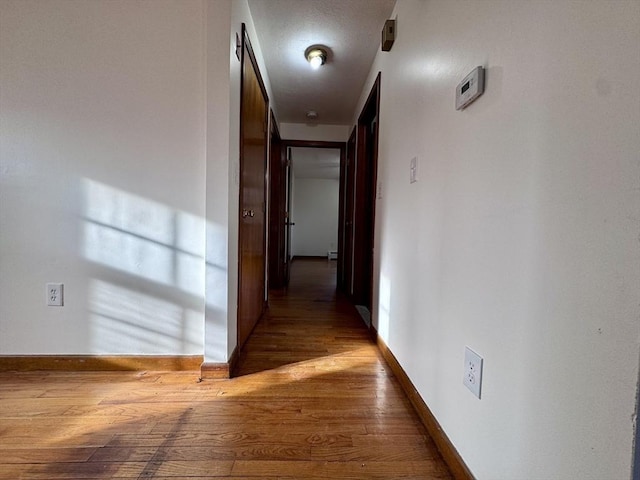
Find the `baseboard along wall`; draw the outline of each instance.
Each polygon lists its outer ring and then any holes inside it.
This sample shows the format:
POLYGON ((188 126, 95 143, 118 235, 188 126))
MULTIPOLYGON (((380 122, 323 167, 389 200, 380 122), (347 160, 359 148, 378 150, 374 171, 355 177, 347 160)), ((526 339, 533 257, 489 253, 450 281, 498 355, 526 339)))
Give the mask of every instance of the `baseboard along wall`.
POLYGON ((219 379, 226 379, 231 378, 239 360, 239 353, 236 346, 228 362, 224 363, 224 362, 217 363, 213 362, 203 362, 200 369, 201 373, 200 377, 202 380, 219 379))
POLYGON ((159 371, 182 371, 199 370, 204 358, 200 355, 190 356, 169 356, 125 355, 121 356, 101 355, 17 355, 13 356, 0 356, 0 371, 130 371, 150 370, 159 371))
POLYGON ((439 451, 450 470, 456 480, 475 480, 475 478, 427 405, 424 401, 404 370, 389 348, 378 334, 377 330, 372 325, 371 330, 372 336, 380 351, 414 408, 428 432, 433 439, 439 451))

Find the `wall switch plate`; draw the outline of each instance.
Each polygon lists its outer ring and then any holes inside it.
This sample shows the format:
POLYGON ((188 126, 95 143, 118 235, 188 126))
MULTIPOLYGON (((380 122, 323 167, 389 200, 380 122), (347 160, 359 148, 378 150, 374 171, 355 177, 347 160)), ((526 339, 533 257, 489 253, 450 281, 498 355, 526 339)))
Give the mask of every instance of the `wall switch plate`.
POLYGON ((417 182, 417 157, 413 157, 410 162, 410 182, 411 184, 417 182))
POLYGON ((46 285, 47 291, 47 306, 63 306, 63 283, 49 283, 46 285))
POLYGON ((465 347, 464 372, 463 384, 477 397, 481 399, 482 372, 483 364, 483 358, 468 347, 465 347))

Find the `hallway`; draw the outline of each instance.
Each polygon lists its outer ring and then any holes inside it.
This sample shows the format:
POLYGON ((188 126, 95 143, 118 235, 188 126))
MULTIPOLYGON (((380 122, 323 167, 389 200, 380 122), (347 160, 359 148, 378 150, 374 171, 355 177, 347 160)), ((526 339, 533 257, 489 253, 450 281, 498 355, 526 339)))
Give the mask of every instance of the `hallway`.
POLYGON ((263 421, 269 423, 275 442, 262 440, 264 449, 276 453, 273 457, 253 470, 279 478, 376 478, 383 479, 406 478, 451 478, 432 441, 369 336, 368 330, 352 305, 335 291, 336 261, 299 259, 292 263, 289 289, 271 292, 269 312, 258 324, 247 344, 234 381, 260 386, 259 391, 250 392, 244 400, 254 402, 252 409, 272 414, 263 421), (289 459, 282 455, 282 440, 291 446, 289 459))
POLYGON ((246 346, 235 379, 196 382, 196 372, 56 372, 0 373, 0 479, 196 478, 317 479, 448 479, 452 478, 401 389, 389 371, 354 308, 335 294, 335 262, 298 260, 293 264, 290 290, 272 293, 269 314, 260 322, 246 346))

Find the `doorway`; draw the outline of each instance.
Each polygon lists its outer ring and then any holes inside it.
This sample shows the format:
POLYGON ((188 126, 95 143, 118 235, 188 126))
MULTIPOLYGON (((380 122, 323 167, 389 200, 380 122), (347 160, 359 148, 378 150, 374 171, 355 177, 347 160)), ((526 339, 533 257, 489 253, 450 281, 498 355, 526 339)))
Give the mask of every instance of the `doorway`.
POLYGON ((270 218, 277 218, 276 239, 281 237, 284 248, 270 249, 269 260, 274 269, 284 272, 281 283, 270 283, 270 288, 288 287, 291 262, 296 255, 300 257, 322 257, 328 260, 330 252, 335 252, 335 256, 339 259, 339 244, 337 231, 334 239, 325 238, 326 230, 318 229, 318 223, 328 220, 329 215, 325 215, 328 206, 323 203, 332 202, 336 205, 335 215, 338 216, 339 187, 340 165, 344 164, 346 144, 342 142, 332 142, 289 140, 281 140, 281 163, 272 164, 280 170, 270 179, 271 195, 270 218), (320 201, 323 205, 310 206, 312 190, 324 191, 325 199, 332 187, 330 183, 335 183, 335 198, 320 201), (316 158, 316 162, 305 169, 305 173, 299 175, 298 187, 296 187, 296 175, 294 171, 296 160, 304 162, 304 157, 316 158), (304 199, 306 206, 301 205, 301 210, 296 213, 294 198, 304 199), (327 153, 331 151, 335 151, 335 163, 327 153))
MULTIPOLYGON (((347 237, 343 242, 350 247, 352 265, 351 278, 346 278, 346 286, 354 304, 358 306, 366 322, 372 308, 375 220, 378 150, 379 111, 380 103, 380 73, 379 73, 360 115, 355 133, 356 148, 354 165, 347 164, 344 205, 345 209, 345 226, 347 230, 347 237), (346 222, 353 222, 348 226, 346 222), (354 183, 351 191, 351 182, 354 183)), ((353 133, 349 144, 354 142, 353 133)), ((344 258, 349 260, 349 254, 344 258)), ((353 155, 351 148, 349 155, 353 155)))
POLYGON ((338 229, 338 210, 340 163, 340 149, 323 149, 304 147, 290 147, 291 169, 291 202, 290 215, 295 224, 291 231, 291 254, 293 259, 312 258, 335 261, 337 257, 338 229))

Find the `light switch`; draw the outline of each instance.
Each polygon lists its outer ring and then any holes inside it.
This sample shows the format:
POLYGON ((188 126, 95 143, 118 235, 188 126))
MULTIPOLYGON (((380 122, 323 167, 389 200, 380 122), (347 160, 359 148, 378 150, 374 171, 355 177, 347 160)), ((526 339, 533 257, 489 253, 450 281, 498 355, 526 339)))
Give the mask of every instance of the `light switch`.
POLYGON ((417 157, 413 157, 410 162, 410 182, 411 184, 417 182, 417 157))

